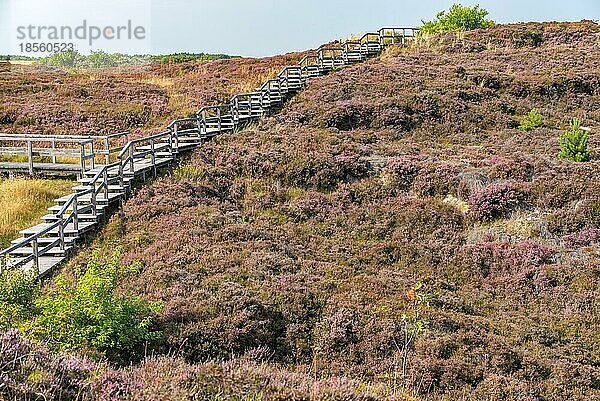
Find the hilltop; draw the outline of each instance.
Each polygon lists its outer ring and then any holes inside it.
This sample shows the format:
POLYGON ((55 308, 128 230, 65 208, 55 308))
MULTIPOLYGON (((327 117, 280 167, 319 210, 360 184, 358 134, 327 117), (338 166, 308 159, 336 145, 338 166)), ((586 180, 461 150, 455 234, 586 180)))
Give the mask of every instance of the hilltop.
MULTIPOLYGON (((435 36, 407 48, 393 47, 377 58, 314 80, 278 112, 239 132, 221 136, 201 147, 170 174, 141 189, 108 224, 92 246, 108 256, 116 246, 124 247, 123 263, 142 262, 142 270, 121 282, 121 291, 164 303, 156 325, 164 334, 163 340, 128 357, 137 364, 125 369, 112 368, 103 377, 116 399, 413 400, 591 400, 600 398, 600 265, 598 258, 600 239, 600 162, 577 163, 558 159, 558 138, 574 116, 591 130, 591 147, 600 149, 600 26, 586 21, 579 23, 516 24, 435 36), (543 117, 544 125, 526 133, 518 128, 524 116, 535 107, 543 117), (158 355, 138 363, 147 353, 158 355)), ((227 60, 202 64, 232 89, 246 60, 227 60)), ((205 103, 204 84, 187 77, 179 79, 205 103)), ((69 273, 84 265, 90 253, 84 250, 66 269, 69 273)), ((100 365, 76 371, 86 377, 100 365)), ((272 66, 272 59, 251 62, 272 66)))

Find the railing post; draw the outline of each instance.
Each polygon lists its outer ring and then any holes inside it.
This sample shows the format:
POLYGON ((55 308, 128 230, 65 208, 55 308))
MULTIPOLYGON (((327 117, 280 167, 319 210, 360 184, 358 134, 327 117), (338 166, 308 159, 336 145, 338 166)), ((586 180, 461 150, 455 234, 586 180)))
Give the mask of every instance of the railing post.
POLYGON ((61 250, 65 251, 65 244, 64 225, 64 216, 65 215, 61 214, 57 217, 59 217, 59 234, 60 246, 61 250))
POLYGON ((57 159, 56 155, 54 151, 56 150, 56 141, 54 140, 52 140, 51 145, 53 151, 52 158, 52 163, 55 164, 57 163, 57 159))
POLYGON ((108 136, 107 135, 104 139, 105 143, 105 152, 106 150, 105 157, 105 162, 107 165, 110 164, 110 153, 111 155, 110 148, 110 144, 108 136))
POLYGON ((29 172, 32 176, 34 173, 33 152, 32 142, 28 140, 27 144, 28 160, 29 172))
POLYGON ((91 160, 91 169, 93 170, 95 167, 95 152, 93 139, 91 143, 90 141, 91 160))
POLYGON ((230 104, 230 108, 234 125, 235 125, 237 121, 239 121, 240 117, 239 119, 238 101, 238 97, 236 96, 230 104))
POLYGON ((82 172, 82 174, 86 171, 85 158, 85 146, 84 144, 80 144, 80 160, 82 172))
POLYGON ((75 197, 73 203, 72 210, 73 208, 73 223, 75 232, 78 233, 79 229, 78 212, 78 199, 79 198, 75 197))
POLYGON ((103 170, 103 177, 104 191, 106 199, 108 200, 109 196, 109 190, 108 173, 108 169, 106 166, 103 170))
POLYGON ((36 237, 32 242, 33 263, 36 274, 36 278, 40 276, 39 255, 38 244, 38 240, 36 237))
POLYGON ((134 145, 132 145, 129 150, 130 156, 129 154, 130 161, 129 159, 131 175, 135 173, 134 166, 134 145))
POLYGON ((174 152, 176 155, 179 151, 179 142, 178 129, 178 125, 177 121, 174 125, 173 134, 174 138, 175 149, 174 147, 174 152))
POLYGON ((157 176, 156 158, 155 155, 155 141, 153 137, 151 140, 151 160, 153 172, 153 178, 156 178, 157 176))
POLYGON ((218 128, 218 132, 221 133, 222 129, 222 120, 221 111, 221 107, 217 106, 217 110, 218 128))
POLYGON ((97 194, 95 188, 95 183, 93 187, 92 186, 91 201, 92 211, 92 215, 95 216, 97 215, 97 194))
POLYGON ((120 183, 121 186, 124 187, 124 171, 123 160, 121 155, 119 155, 118 177, 119 177, 120 183))

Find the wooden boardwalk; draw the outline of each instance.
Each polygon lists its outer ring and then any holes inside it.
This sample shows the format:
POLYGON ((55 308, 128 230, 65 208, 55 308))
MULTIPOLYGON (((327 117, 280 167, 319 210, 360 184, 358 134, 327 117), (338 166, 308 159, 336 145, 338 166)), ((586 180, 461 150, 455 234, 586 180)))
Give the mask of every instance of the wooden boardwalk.
POLYGON ((402 45, 416 36, 417 28, 383 28, 375 33, 367 33, 359 40, 323 46, 303 58, 298 65, 286 67, 276 77, 267 81, 253 92, 234 95, 227 104, 204 107, 198 111, 196 117, 176 120, 170 124, 165 132, 129 141, 126 133, 103 137, 80 136, 0 135, 0 155, 12 157, 25 157, 26 161, 0 162, 0 172, 52 172, 77 173, 79 177, 71 195, 59 198, 42 218, 44 222, 21 232, 22 238, 14 240, 12 246, 0 252, 0 271, 19 268, 33 271, 40 278, 50 273, 67 258, 78 240, 88 233, 94 231, 110 212, 129 196, 134 180, 145 181, 148 176, 156 177, 159 170, 169 166, 183 152, 193 149, 212 137, 234 130, 263 116, 275 107, 280 105, 314 78, 328 73, 337 68, 360 62, 377 55, 387 46, 397 44, 402 45), (123 139, 126 144, 112 144, 123 139), (45 159, 36 162, 36 157, 45 159))

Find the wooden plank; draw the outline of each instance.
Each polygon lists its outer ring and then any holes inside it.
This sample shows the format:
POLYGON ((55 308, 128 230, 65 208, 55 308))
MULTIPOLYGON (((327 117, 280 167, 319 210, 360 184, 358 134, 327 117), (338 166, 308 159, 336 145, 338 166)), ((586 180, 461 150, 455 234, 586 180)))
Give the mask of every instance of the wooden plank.
MULTIPOLYGON (((59 148, 54 149, 52 148, 32 148, 31 151, 32 156, 60 157, 79 157, 80 153, 79 149, 59 148)), ((25 156, 29 155, 29 151, 27 147, 0 147, 0 154, 4 155, 15 156, 25 156)))
POLYGON ((31 164, 27 162, 0 162, 0 171, 7 172, 26 172, 30 171, 31 166, 34 172, 77 172, 81 171, 81 166, 77 164, 55 163, 38 163, 34 162, 31 164))

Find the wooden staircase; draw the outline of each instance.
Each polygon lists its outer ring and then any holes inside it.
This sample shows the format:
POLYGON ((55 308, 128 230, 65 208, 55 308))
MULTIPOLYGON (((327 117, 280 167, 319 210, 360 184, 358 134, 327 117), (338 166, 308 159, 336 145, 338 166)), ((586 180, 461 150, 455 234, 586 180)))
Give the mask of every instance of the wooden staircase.
MULTIPOLYGON (((69 165, 67 171, 77 170, 79 175, 78 185, 74 186, 72 194, 55 200, 56 204, 48 209, 48 214, 42 217, 42 223, 22 231, 22 238, 12 241, 12 246, 0 252, 0 272, 17 268, 32 271, 40 278, 50 273, 67 258, 77 242, 85 235, 95 230, 108 214, 130 195, 133 182, 137 180, 145 181, 148 176, 156 177, 160 169, 170 166, 180 153, 192 150, 210 138, 236 129, 259 118, 281 104, 305 85, 312 79, 344 66, 360 62, 379 54, 387 45, 404 44, 415 37, 417 28, 382 28, 376 33, 367 33, 359 40, 320 47, 317 51, 302 58, 298 65, 286 67, 273 79, 268 80, 253 92, 234 95, 229 103, 201 108, 197 113, 196 117, 176 120, 170 124, 165 132, 129 141, 124 146, 114 147, 109 146, 109 138, 122 138, 124 134, 101 138, 105 143, 104 149, 95 152, 93 142, 99 138, 81 137, 35 137, 35 142, 52 142, 51 149, 43 149, 37 152, 53 158, 51 169, 55 171, 61 168, 56 162, 56 156, 66 152, 56 145, 72 141, 83 149, 89 145, 90 151, 82 150, 79 163, 69 165), (94 161, 99 154, 104 160, 104 164, 98 166, 94 161)), ((22 142, 28 142, 25 150, 29 158, 25 171, 33 173, 36 167, 33 161, 34 150, 31 140, 22 136, 1 135, 0 143, 21 143, 12 150, 10 146, 0 148, 3 154, 23 155, 22 142)))

